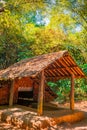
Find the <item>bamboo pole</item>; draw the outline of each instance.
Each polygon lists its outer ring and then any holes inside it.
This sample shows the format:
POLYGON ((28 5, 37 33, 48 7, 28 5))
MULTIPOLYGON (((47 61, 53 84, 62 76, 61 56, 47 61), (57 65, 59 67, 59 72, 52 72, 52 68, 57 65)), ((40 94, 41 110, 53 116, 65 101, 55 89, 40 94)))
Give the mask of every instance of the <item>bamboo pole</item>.
POLYGON ((14 91, 14 80, 12 80, 11 83, 10 89, 9 102, 9 106, 10 108, 13 104, 14 91))
POLYGON ((37 109, 38 113, 39 116, 43 114, 43 104, 44 90, 44 80, 45 82, 44 70, 41 72, 41 79, 39 87, 38 98, 38 111, 37 109))
POLYGON ((73 110, 74 110, 74 75, 71 75, 71 86, 70 99, 70 109, 73 110))

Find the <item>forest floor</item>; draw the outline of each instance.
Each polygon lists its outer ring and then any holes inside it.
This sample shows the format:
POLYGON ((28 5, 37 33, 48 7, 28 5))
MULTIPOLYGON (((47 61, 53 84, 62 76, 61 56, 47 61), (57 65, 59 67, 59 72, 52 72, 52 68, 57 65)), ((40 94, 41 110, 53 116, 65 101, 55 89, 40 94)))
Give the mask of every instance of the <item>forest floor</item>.
MULTIPOLYGON (((79 102, 75 103, 75 108, 81 111, 85 112, 85 116, 86 118, 81 121, 73 123, 74 124, 67 123, 63 123, 59 125, 59 130, 87 130, 87 101, 81 101, 83 102, 79 102)), ((69 104, 66 104, 68 103, 64 104, 66 106, 69 104)))
MULTIPOLYGON (((79 101, 81 102, 76 102, 75 105, 75 109, 79 109, 77 110, 82 111, 86 114, 85 115, 86 118, 81 121, 73 123, 74 124, 70 123, 62 123, 59 125, 57 125, 57 127, 41 129, 42 130, 87 130, 87 101, 79 101)), ((26 129, 18 128, 18 127, 8 124, 4 122, 0 122, 0 130, 28 130, 26 129)), ((69 103, 64 103, 66 104, 60 104, 61 107, 65 107, 65 109, 68 105, 69 107, 69 103)), ((46 110, 45 115, 49 116, 50 113, 52 114, 51 110, 49 114, 48 110, 47 112, 46 110)), ((22 106, 22 108, 26 108, 24 107, 22 106)), ((29 108, 27 107, 26 107, 27 109, 29 108)), ((31 108, 30 108, 31 110, 33 109, 31 108)), ((53 115, 55 114, 54 112, 53 115)), ((34 130, 33 128, 32 130, 34 130)))

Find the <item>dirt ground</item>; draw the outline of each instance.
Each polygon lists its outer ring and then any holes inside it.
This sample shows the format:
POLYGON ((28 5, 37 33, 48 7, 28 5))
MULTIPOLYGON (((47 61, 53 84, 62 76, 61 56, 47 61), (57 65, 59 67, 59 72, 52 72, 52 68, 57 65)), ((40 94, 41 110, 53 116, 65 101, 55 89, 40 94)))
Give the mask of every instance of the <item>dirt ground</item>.
MULTIPOLYGON (((75 108, 81 111, 85 112, 85 119, 79 122, 77 122, 73 124, 68 123, 64 123, 60 125, 59 126, 59 130, 87 130, 87 101, 82 101, 84 102, 79 102, 75 103, 75 108)), ((67 106, 67 104, 64 105, 67 106)))
MULTIPOLYGON (((83 102, 79 102, 75 103, 75 108, 81 111, 85 112, 85 116, 86 118, 83 120, 79 122, 76 122, 72 124, 68 123, 63 123, 59 125, 56 127, 46 128, 41 130, 87 130, 87 105, 87 101, 81 101, 83 102)), ((24 130, 26 129, 21 129, 15 126, 1 122, 0 123, 0 130, 24 130)), ((69 103, 64 103, 66 104, 61 104, 61 108, 63 105, 65 107, 69 106, 69 103)), ((48 117, 49 115, 50 114, 46 111, 45 115, 46 114, 48 113, 48 117)), ((50 110, 51 114, 52 114, 52 113, 50 110)))

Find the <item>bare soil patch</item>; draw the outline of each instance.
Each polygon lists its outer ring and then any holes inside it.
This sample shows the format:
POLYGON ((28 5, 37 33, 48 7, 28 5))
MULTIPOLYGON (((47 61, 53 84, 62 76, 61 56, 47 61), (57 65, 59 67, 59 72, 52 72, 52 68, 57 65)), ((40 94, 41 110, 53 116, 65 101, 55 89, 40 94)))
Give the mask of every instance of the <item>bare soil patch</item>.
MULTIPOLYGON (((87 101, 81 101, 83 102, 79 102, 75 103, 75 108, 81 111, 85 112, 85 119, 81 121, 73 123, 74 124, 70 123, 67 122, 56 125, 42 129, 40 130, 87 130, 87 101)), ((49 107, 49 110, 46 106, 46 109, 44 106, 44 115, 50 117, 55 117, 59 115, 60 117, 62 113, 63 114, 64 110, 65 111, 65 115, 70 112, 69 109, 66 109, 66 112, 64 108, 69 108, 69 103, 64 103, 66 104, 61 104, 59 108, 57 108, 53 106, 49 107)), ((0 130, 26 130, 28 129, 24 129, 17 127, 19 126, 14 126, 6 123, 0 122, 0 130)), ((32 108, 32 106, 30 107, 21 106, 21 108, 35 112, 36 112, 36 107, 33 106, 32 108)), ((3 109, 6 107, 3 108, 3 107, 4 106, 0 107, 0 109, 3 109)), ((34 130, 36 129, 31 129, 34 130)))

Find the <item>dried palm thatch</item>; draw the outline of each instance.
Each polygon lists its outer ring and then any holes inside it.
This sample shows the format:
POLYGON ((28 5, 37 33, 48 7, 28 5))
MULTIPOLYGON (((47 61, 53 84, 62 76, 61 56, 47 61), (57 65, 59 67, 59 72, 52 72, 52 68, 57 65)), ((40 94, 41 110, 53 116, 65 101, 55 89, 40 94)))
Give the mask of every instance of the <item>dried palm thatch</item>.
POLYGON ((42 70, 44 70, 46 79, 48 80, 52 80, 56 79, 57 80, 63 78, 67 78, 71 77, 72 74, 76 75, 75 76, 75 78, 80 78, 85 76, 81 69, 78 66, 68 52, 69 51, 63 50, 65 51, 61 51, 47 54, 42 55, 27 59, 21 60, 23 61, 18 62, 4 70, 1 70, 0 73, 0 80, 5 80, 18 78, 25 77, 33 77, 33 78, 39 75, 42 70))

